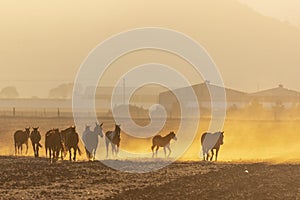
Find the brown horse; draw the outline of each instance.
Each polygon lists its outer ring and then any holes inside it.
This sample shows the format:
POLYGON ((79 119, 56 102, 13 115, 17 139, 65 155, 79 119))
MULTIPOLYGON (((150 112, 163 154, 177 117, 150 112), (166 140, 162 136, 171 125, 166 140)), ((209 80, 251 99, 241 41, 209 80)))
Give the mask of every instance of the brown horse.
POLYGON ((39 133, 38 128, 40 127, 33 128, 33 131, 31 133, 30 138, 32 143, 34 154, 35 157, 39 157, 39 147, 41 147, 43 146, 39 143, 41 139, 40 131, 39 133))
POLYGON ((72 161, 72 153, 71 149, 73 149, 74 154, 73 157, 73 161, 76 161, 76 155, 78 150, 79 155, 81 155, 81 152, 78 146, 79 141, 79 137, 77 132, 76 131, 76 127, 74 126, 72 126, 66 129, 61 131, 61 135, 65 145, 66 150, 69 151, 69 160, 72 161))
POLYGON ((30 134, 30 126, 29 128, 25 128, 25 131, 19 130, 17 130, 14 134, 15 153, 15 155, 20 154, 22 154, 22 145, 25 144, 26 146, 26 155, 28 152, 28 141, 30 134))
POLYGON ((218 153, 221 145, 223 145, 224 132, 219 132, 221 131, 213 133, 208 133, 206 132, 202 134, 201 138, 202 150, 203 156, 203 160, 208 160, 212 161, 214 154, 214 149, 216 150, 215 161, 217 161, 218 153), (212 155, 209 160, 209 151, 211 151, 212 155))
POLYGON ((106 157, 108 157, 108 148, 110 142, 112 149, 112 156, 117 156, 119 151, 120 141, 121 140, 120 135, 121 132, 120 125, 115 124, 115 130, 113 131, 107 131, 105 134, 106 150, 106 157))
POLYGON ((151 148, 153 153, 152 157, 154 157, 154 149, 156 146, 156 158, 157 156, 157 155, 159 147, 163 147, 164 149, 164 151, 165 157, 169 157, 171 153, 170 144, 171 139, 177 140, 177 138, 174 132, 172 131, 167 135, 163 137, 159 135, 154 136, 152 140, 152 146, 151 148), (168 148, 169 152, 168 156, 166 156, 166 148, 168 148))
MULTIPOLYGON (((64 151, 64 144, 61 135, 59 131, 59 129, 52 129, 48 131, 47 132, 45 135, 45 141, 46 157, 49 149, 49 154, 50 162, 55 162, 58 160, 59 154, 60 151, 64 151)), ((63 155, 62 156, 63 158, 63 155)))

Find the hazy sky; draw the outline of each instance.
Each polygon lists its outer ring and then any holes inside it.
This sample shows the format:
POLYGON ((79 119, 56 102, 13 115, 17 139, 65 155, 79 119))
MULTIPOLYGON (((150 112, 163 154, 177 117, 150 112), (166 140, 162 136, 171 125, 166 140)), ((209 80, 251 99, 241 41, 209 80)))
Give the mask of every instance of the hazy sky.
POLYGON ((300 28, 300 1, 298 0, 240 0, 240 2, 244 3, 264 15, 276 18, 277 19, 282 21, 286 21, 300 28))
MULTIPOLYGON (((144 1, 139 0, 121 1, 104 0, 100 1, 48 1, 30 0, 26 1, 2 0, 0 4, 0 70, 0 88, 12 85, 16 86, 22 96, 37 96, 46 97, 50 89, 62 83, 73 82, 80 64, 92 49, 103 40, 114 34, 134 28, 152 26, 163 27, 177 30, 192 37, 205 47, 219 68, 226 86, 240 90, 251 91, 273 87, 281 83, 290 88, 300 90, 299 70, 300 66, 300 29, 291 25, 300 24, 300 3, 296 0, 244 0, 238 1, 233 0, 219 1, 215 0, 199 1, 186 1, 162 0, 144 1), (241 3, 246 2, 251 8, 241 3)), ((150 61, 148 53, 133 58, 142 61, 150 61)), ((164 63, 168 59, 160 54, 155 59, 164 63)), ((203 80, 191 76, 191 83, 197 83, 203 80)), ((187 66, 183 65, 181 70, 185 70, 187 66)))

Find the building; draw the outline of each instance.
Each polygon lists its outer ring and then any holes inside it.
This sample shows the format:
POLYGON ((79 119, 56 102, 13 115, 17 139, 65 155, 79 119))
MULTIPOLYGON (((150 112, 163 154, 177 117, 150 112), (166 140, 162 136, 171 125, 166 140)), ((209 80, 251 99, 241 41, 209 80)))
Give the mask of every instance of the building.
POLYGON ((271 108, 274 106, 279 104, 284 106, 285 108, 289 108, 300 103, 300 92, 293 90, 288 89, 284 87, 281 83, 278 87, 265 90, 249 94, 248 96, 250 101, 256 101, 263 105, 264 108, 271 108))
POLYGON ((180 106, 178 101, 175 95, 175 93, 180 95, 184 97, 182 104, 187 109, 192 110, 200 106, 200 111, 205 114, 210 112, 211 106, 211 97, 209 91, 215 92, 216 99, 214 103, 218 106, 218 102, 224 101, 221 97, 222 96, 218 97, 218 93, 225 89, 227 105, 226 109, 230 108, 230 107, 234 106, 238 108, 242 108, 249 103, 249 97, 247 93, 227 88, 225 88, 211 84, 207 80, 206 82, 199 84, 191 86, 196 95, 198 101, 196 103, 190 96, 186 95, 187 91, 187 87, 177 89, 173 91, 168 91, 160 93, 159 98, 159 103, 164 106, 168 113, 174 116, 180 115, 180 106))

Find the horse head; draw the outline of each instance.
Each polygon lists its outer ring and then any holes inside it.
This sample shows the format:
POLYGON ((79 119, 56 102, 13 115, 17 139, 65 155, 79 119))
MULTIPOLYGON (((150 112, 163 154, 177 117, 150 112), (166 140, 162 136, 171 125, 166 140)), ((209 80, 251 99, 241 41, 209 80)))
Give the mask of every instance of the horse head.
POLYGON ((33 133, 37 134, 35 133, 39 133, 38 129, 40 128, 38 127, 31 127, 33 128, 33 132, 32 130, 31 134, 33 133))
POLYGON ((168 134, 172 137, 170 138, 174 140, 177 141, 177 138, 174 132, 172 131, 168 134))
POLYGON ((30 135, 30 127, 26 128, 25 126, 25 132, 28 139, 30 135))
POLYGON ((116 132, 119 138, 120 136, 121 129, 120 128, 121 124, 119 125, 115 124, 115 134, 116 132))
POLYGON ((86 131, 90 131, 90 126, 89 125, 85 125, 85 129, 86 131))
POLYGON ((219 141, 220 145, 223 145, 225 143, 223 142, 224 136, 224 131, 222 131, 221 133, 220 131, 219 141))
POLYGON ((95 133, 101 137, 102 139, 103 135, 103 132, 102 127, 103 123, 102 122, 99 126, 99 123, 96 122, 96 127, 94 129, 94 133, 95 133))

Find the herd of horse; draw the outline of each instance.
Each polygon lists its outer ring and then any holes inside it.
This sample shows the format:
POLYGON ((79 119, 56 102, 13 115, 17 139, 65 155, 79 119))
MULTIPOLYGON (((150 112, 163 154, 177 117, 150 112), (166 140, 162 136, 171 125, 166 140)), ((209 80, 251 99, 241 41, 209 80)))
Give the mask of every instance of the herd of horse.
MULTIPOLYGON (((82 153, 79 147, 79 135, 76 131, 76 126, 71 126, 61 131, 57 128, 51 129, 45 133, 45 148, 46 156, 49 156, 50 162, 56 162, 60 157, 63 161, 69 151, 69 161, 76 161, 77 151, 80 156, 82 153)), ((18 130, 14 133, 14 137, 15 155, 22 154, 23 148, 24 144, 26 148, 26 155, 28 152, 28 142, 30 138, 32 145, 35 157, 39 157, 39 150, 42 146, 40 143, 41 139, 41 135, 38 127, 33 127, 32 133, 29 128, 25 128, 25 130, 18 130)), ((85 148, 88 159, 94 160, 98 144, 98 136, 103 137, 102 127, 103 123, 100 126, 97 122, 94 131, 90 131, 89 126, 87 126, 82 138, 85 148)), ((120 125, 115 125, 115 131, 107 131, 105 134, 106 139, 107 155, 108 157, 108 147, 111 143, 113 154, 116 156, 119 150, 120 140, 120 131, 121 133, 120 125)))
MULTIPOLYGON (((79 147, 79 135, 76 131, 76 126, 71 126, 61 131, 57 128, 51 129, 45 133, 45 144, 46 158, 49 155, 50 162, 56 162, 60 158, 63 160, 66 156, 68 151, 70 161, 76 161, 77 151, 80 156, 82 153, 79 147)), ((108 157, 109 146, 111 146, 112 156, 118 156, 121 138, 121 130, 120 125, 115 124, 115 129, 112 131, 108 131, 103 134, 103 128, 102 130, 103 123, 97 123, 93 130, 91 130, 90 126, 86 125, 85 129, 82 135, 82 141, 84 145, 86 154, 89 160, 95 160, 99 139, 105 137, 106 151, 106 157, 108 157)), ((33 127, 32 133, 29 128, 25 128, 25 130, 17 130, 14 134, 15 155, 22 154, 24 144, 26 147, 26 155, 28 152, 28 142, 29 138, 31 141, 35 157, 39 157, 39 148, 42 148, 41 142, 41 135, 39 131, 39 127, 33 127)), ((218 153, 221 145, 223 145, 224 132, 220 132, 210 133, 206 132, 202 134, 201 139, 202 150, 203 156, 203 160, 208 160, 212 161, 214 154, 216 162, 217 161, 218 153), (216 153, 214 153, 214 149, 216 153)), ((177 139, 176 134, 172 131, 165 136, 157 135, 152 138, 152 144, 151 148, 153 157, 157 156, 158 151, 161 146, 164 151, 165 157, 169 157, 171 153, 170 142, 172 139, 176 141, 177 139), (169 151, 167 156, 166 149, 169 151)))

